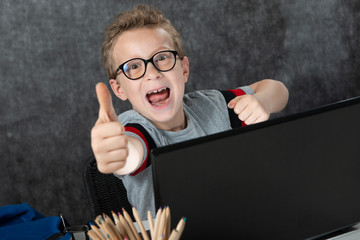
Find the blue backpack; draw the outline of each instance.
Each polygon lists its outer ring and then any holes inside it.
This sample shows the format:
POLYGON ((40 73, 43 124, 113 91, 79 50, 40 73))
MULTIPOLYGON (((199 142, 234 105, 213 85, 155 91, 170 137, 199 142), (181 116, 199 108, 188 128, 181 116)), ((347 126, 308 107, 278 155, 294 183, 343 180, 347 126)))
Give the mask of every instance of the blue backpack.
MULTIPOLYGON (((45 217, 26 203, 23 204, 11 205, 0 207, 0 235, 2 240, 25 240, 23 239, 32 240, 70 240, 73 236, 73 231, 67 226, 66 222, 61 215, 59 217, 55 216, 45 217)), ((88 228, 86 225, 82 226, 82 231, 87 232, 88 228)))

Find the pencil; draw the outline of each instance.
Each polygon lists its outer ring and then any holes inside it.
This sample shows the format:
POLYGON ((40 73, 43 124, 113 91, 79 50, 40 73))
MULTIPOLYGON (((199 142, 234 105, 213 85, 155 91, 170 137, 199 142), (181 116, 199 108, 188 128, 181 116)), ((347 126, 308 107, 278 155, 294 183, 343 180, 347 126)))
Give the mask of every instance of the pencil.
POLYGON ((95 219, 97 219, 97 223, 98 225, 105 237, 106 239, 107 231, 105 229, 105 223, 102 217, 100 216, 99 216, 95 219))
POLYGON ((152 237, 151 235, 152 239, 152 240, 156 240, 158 235, 159 230, 159 226, 160 220, 162 213, 162 209, 161 206, 158 210, 156 215, 154 229, 152 237))
POLYGON ((142 223, 142 221, 140 217, 138 212, 135 207, 132 207, 133 214, 136 220, 136 222, 137 222, 141 233, 144 240, 149 240, 149 237, 142 223))
POLYGON ((115 233, 111 227, 108 223, 109 222, 103 221, 102 220, 102 225, 106 233, 107 240, 108 239, 114 240, 116 237, 115 233))
POLYGON ((160 237, 164 235, 165 220, 166 216, 166 207, 162 212, 160 219, 159 226, 158 230, 157 235, 156 235, 154 240, 158 239, 159 240, 162 238, 160 237))
POLYGON ((169 240, 175 240, 177 237, 177 233, 176 229, 173 229, 168 239, 169 240))
POLYGON ((104 219, 109 225, 114 226, 115 226, 115 225, 112 219, 104 213, 104 215, 103 213, 104 219))
POLYGON ((187 219, 184 217, 182 217, 179 222, 176 228, 177 232, 177 236, 176 239, 180 239, 181 236, 183 232, 185 225, 187 219))
POLYGON ((102 240, 106 240, 105 239, 103 235, 100 231, 97 226, 96 226, 91 222, 89 222, 90 227, 93 232, 98 236, 98 239, 102 240))
POLYGON ((104 213, 104 217, 105 221, 107 224, 112 237, 115 238, 115 237, 119 239, 117 240, 123 240, 123 238, 120 234, 111 218, 105 214, 104 213))
POLYGON ((170 234, 171 228, 171 218, 170 209, 168 206, 166 209, 166 214, 165 218, 166 216, 166 221, 164 237, 166 239, 168 239, 170 234))
MULTIPOLYGON (((97 225, 100 221, 102 217, 103 216, 99 215, 95 218, 95 223, 97 223, 97 225)), ((99 227, 100 227, 100 226, 99 225, 99 227)))
POLYGON ((122 208, 123 212, 123 214, 130 227, 130 228, 132 231, 136 239, 137 240, 141 240, 141 238, 133 223, 133 221, 129 214, 127 212, 124 208, 122 208))
POLYGON ((119 213, 119 219, 121 223, 124 227, 126 233, 125 235, 131 240, 132 240, 136 239, 130 228, 130 227, 124 217, 119 213))
POLYGON ((93 240, 100 240, 100 239, 97 235, 93 230, 89 230, 87 233, 91 238, 93 240))
POLYGON ((148 210, 147 215, 149 227, 151 238, 153 235, 154 228, 153 217, 150 210, 148 210))
POLYGON ((117 227, 122 238, 125 238, 126 234, 126 231, 124 227, 121 223, 119 219, 118 215, 117 215, 113 212, 112 211, 112 215, 114 219, 116 227, 117 227))

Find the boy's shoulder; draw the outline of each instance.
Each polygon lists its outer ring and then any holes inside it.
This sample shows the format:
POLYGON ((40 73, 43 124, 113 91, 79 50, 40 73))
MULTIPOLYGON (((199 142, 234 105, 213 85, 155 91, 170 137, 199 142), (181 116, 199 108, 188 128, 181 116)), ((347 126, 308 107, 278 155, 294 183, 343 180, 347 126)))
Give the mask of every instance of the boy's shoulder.
POLYGON ((200 102, 205 101, 205 102, 210 100, 212 101, 216 101, 221 99, 222 97, 221 91, 212 89, 210 90, 199 90, 191 92, 185 94, 183 99, 185 104, 189 104, 193 102, 193 101, 197 102, 196 101, 200 102))
POLYGON ((151 121, 148 120, 136 111, 134 110, 128 110, 118 115, 118 118, 123 125, 125 125, 129 123, 139 123, 139 124, 143 123, 147 124, 151 121))
POLYGON ((233 89, 223 90, 210 89, 208 90, 199 90, 188 93, 184 95, 184 102, 186 101, 199 100, 205 100, 222 101, 226 94, 226 93, 230 92, 235 94, 234 97, 235 97, 237 91, 239 91, 243 94, 248 94, 253 95, 254 93, 252 89, 248 86, 244 86, 233 89))
POLYGON ((213 90, 200 90, 188 93, 184 95, 183 106, 184 104, 184 111, 190 114, 193 114, 201 118, 204 117, 206 118, 213 115, 213 114, 218 115, 222 115, 227 114, 227 105, 226 100, 222 92, 222 91, 211 89, 213 90))

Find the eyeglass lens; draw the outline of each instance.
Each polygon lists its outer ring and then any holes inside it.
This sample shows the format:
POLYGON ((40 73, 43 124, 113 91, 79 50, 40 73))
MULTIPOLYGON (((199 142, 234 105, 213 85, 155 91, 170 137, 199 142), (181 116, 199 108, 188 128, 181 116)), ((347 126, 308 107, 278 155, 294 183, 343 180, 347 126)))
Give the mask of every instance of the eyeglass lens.
MULTIPOLYGON (((145 74, 146 70, 146 61, 142 59, 134 59, 124 64, 123 69, 124 73, 128 78, 132 79, 136 79, 141 77, 145 74)), ((157 70, 162 71, 167 71, 173 68, 175 64, 175 58, 174 53, 165 51, 166 52, 160 52, 153 56, 154 57, 148 61, 152 61, 157 70)))

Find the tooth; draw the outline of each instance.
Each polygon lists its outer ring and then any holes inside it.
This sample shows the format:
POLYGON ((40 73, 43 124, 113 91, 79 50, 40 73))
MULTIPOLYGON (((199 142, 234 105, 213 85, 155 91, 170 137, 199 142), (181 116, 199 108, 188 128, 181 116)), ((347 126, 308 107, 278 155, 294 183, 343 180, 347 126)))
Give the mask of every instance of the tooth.
POLYGON ((162 91, 167 89, 166 88, 165 86, 164 88, 152 91, 146 94, 148 94, 157 93, 162 91))

